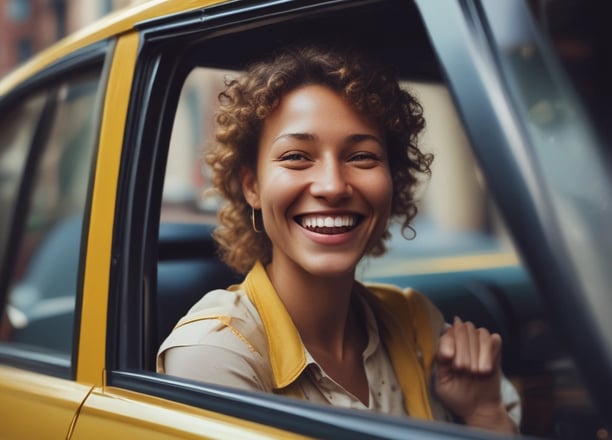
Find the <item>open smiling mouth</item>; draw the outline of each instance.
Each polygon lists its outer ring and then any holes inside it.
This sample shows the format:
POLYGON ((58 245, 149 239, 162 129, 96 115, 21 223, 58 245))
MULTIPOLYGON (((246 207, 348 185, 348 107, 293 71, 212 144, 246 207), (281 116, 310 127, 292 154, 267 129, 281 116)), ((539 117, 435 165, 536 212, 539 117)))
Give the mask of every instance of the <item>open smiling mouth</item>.
POLYGON ((335 216, 315 215, 309 215, 297 216, 295 219, 298 224, 304 228, 311 231, 322 234, 339 234, 348 232, 355 228, 362 220, 362 216, 350 214, 352 215, 339 215, 335 216))

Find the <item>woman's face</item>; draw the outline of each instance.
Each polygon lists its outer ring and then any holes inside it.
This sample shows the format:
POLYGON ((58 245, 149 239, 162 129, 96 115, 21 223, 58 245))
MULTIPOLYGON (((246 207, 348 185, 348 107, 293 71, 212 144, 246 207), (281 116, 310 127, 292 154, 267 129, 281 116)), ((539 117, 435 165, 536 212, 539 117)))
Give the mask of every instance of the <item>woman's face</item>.
POLYGON ((355 266, 368 249, 379 240, 386 228, 390 213, 393 189, 384 140, 376 125, 355 112, 341 97, 329 88, 318 85, 309 85, 294 90, 283 97, 279 105, 264 122, 259 145, 256 175, 246 169, 242 174, 243 190, 249 205, 262 211, 264 228, 272 243, 272 264, 284 270, 303 270, 313 275, 324 276, 354 275, 355 266))

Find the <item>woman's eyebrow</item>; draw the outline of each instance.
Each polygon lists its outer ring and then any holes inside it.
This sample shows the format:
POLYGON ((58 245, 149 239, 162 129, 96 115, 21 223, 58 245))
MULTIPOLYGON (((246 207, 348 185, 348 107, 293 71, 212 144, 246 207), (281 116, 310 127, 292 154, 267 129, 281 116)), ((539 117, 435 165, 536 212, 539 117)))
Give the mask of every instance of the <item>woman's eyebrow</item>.
POLYGON ((378 143, 382 146, 384 145, 383 141, 377 136, 376 136, 372 134, 354 134, 347 136, 346 140, 345 138, 346 143, 353 144, 357 144, 368 140, 372 140, 378 143))
MULTIPOLYGON (((372 134, 362 133, 364 134, 358 133, 349 135, 345 138, 345 142, 349 144, 357 144, 368 140, 372 140, 380 144, 380 145, 384 145, 383 141, 378 137, 372 134)), ((303 141, 316 141, 318 137, 316 135, 309 133, 305 133, 298 132, 294 133, 286 133, 279 135, 271 142, 275 142, 283 138, 289 138, 298 140, 303 141)))
POLYGON ((288 138, 303 141, 315 141, 317 138, 317 136, 313 134, 309 133, 301 133, 297 132, 299 133, 285 133, 280 135, 273 139, 272 143, 284 138, 288 138))

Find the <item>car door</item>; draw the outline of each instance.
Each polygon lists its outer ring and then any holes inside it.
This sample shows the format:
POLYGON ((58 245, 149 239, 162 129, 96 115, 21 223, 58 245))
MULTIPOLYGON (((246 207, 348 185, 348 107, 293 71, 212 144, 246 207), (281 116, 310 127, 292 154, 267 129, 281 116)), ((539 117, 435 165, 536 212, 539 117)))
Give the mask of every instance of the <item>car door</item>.
MULTIPOLYGON (((571 353, 598 409, 603 426, 611 424, 612 394, 608 385, 611 381, 611 330, 608 316, 612 306, 609 293, 612 244, 607 230, 611 217, 609 138, 598 136, 595 130, 597 122, 605 119, 609 111, 605 105, 594 114, 586 111, 548 41, 539 35, 526 2, 483 0, 449 5, 446 17, 441 17, 429 1, 418 1, 420 8, 431 29, 432 38, 454 90, 456 99, 488 181, 557 328, 571 353), (470 57, 474 62, 464 63, 470 57)), ((584 46, 579 34, 558 43, 561 51, 573 43, 591 64, 609 69, 609 53, 596 49, 605 39, 603 29, 609 28, 595 17, 600 6, 563 2, 545 6, 540 4, 539 12, 543 14, 545 31, 554 32, 557 24, 553 11, 565 8, 596 19, 586 33, 593 32, 595 45, 584 46)), ((597 90, 590 78, 577 84, 595 94, 608 90, 607 80, 597 82, 597 90)), ((600 134, 609 133, 609 123, 599 124, 600 134)))
POLYGON ((0 343, 0 386, 2 421, 0 425, 0 438, 68 438, 79 408, 92 387, 75 381, 78 354, 77 343, 79 336, 79 308, 82 290, 82 261, 88 215, 89 185, 93 170, 92 163, 97 138, 99 101, 104 87, 104 62, 108 47, 102 44, 84 50, 53 63, 43 70, 31 73, 30 78, 16 87, 0 100, 0 238, 0 303, 2 307, 0 343))
MULTIPOLYGON (((203 1, 198 9, 169 16, 161 14, 118 37, 103 104, 103 111, 86 237, 78 347, 79 356, 73 367, 78 382, 94 385, 80 409, 70 434, 75 438, 145 437, 150 438, 316 437, 321 438, 493 438, 490 434, 458 426, 345 411, 280 397, 247 392, 155 374, 154 356, 162 331, 158 321, 171 307, 191 305, 177 294, 181 276, 166 278, 166 269, 178 260, 175 248, 166 253, 161 205, 165 188, 170 188, 168 170, 176 159, 186 162, 190 171, 172 175, 178 188, 196 172, 200 165, 189 155, 202 146, 189 142, 189 131, 181 130, 187 119, 194 118, 197 129, 210 130, 208 119, 202 120, 195 104, 184 114, 179 107, 191 74, 202 69, 239 71, 248 61, 281 45, 308 40, 346 38, 374 49, 397 64, 402 74, 414 79, 445 84, 455 100, 467 131, 491 180, 507 178, 521 189, 526 179, 496 161, 514 162, 513 149, 505 148, 509 142, 529 144, 522 135, 504 125, 514 117, 504 97, 511 95, 505 83, 496 81, 497 67, 488 57, 493 50, 482 41, 488 19, 479 2, 448 1, 442 9, 432 2, 392 1, 347 1, 227 2, 212 6, 203 1)), ((513 197, 498 180, 498 190, 509 218, 513 197)), ((196 81, 208 87, 210 79, 196 76, 196 81)), ((192 258, 197 252, 192 249, 179 257, 192 258)), ((532 204, 528 203, 527 219, 533 219, 532 204)), ((521 220, 515 220, 515 231, 521 234, 521 220)), ((214 206, 214 198, 197 201, 214 206)))
MULTIPOLYGON (((166 264, 176 262, 181 256, 164 255, 161 208, 167 170, 176 159, 199 169, 192 156, 179 156, 185 152, 196 153, 201 146, 188 143, 189 132, 180 129, 188 118, 195 118, 197 129, 209 130, 209 119, 202 119, 195 104, 186 114, 178 107, 183 91, 189 96, 188 77, 202 69, 241 70, 252 57, 271 51, 277 46, 310 38, 348 37, 393 55, 406 53, 394 60, 416 78, 440 80, 440 69, 414 2, 293 1, 263 2, 227 2, 172 16, 162 16, 136 25, 139 32, 125 33, 119 37, 107 87, 122 98, 106 101, 98 162, 108 164, 97 172, 92 198, 105 201, 92 207, 85 286, 109 292, 108 304, 93 303, 104 295, 94 295, 91 305, 83 304, 82 323, 105 317, 106 323, 87 340, 81 335, 81 348, 106 338, 106 351, 78 370, 83 379, 104 369, 104 383, 94 388, 80 409, 72 438, 146 437, 153 438, 313 437, 318 438, 411 438, 428 439, 491 438, 490 434, 454 425, 391 417, 318 406, 284 397, 248 392, 179 379, 154 373, 154 357, 161 336, 158 319, 175 305, 187 306, 184 298, 174 295, 163 299, 161 295, 177 293, 181 278, 175 275, 166 292, 161 290, 166 264), (108 268, 111 277, 105 281, 87 277, 92 265, 108 268), (367 23, 385 23, 385 33, 367 23), (396 38, 401 48, 385 45, 396 38), (138 54, 135 66, 125 61, 138 54), (109 230, 113 235, 112 248, 106 238, 109 230), (169 153, 171 143, 181 144, 169 153), (116 142, 122 138, 121 150, 116 142)), ((191 174, 184 171, 174 176, 178 185, 191 174)), ((195 82, 208 86, 209 78, 196 76, 195 82)), ((207 104, 215 105, 213 88, 207 104)), ((195 248, 188 255, 199 254, 195 248)))

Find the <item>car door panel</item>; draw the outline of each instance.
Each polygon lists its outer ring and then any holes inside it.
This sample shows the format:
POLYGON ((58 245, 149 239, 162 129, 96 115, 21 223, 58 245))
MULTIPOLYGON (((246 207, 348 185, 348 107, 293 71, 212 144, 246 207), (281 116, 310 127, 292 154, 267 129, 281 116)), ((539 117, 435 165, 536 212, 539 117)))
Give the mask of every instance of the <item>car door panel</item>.
POLYGON ((139 35, 135 33, 128 33, 119 38, 113 50, 113 60, 108 67, 108 80, 106 86, 109 91, 104 98, 99 141, 99 147, 95 161, 95 179, 93 183, 83 283, 83 290, 88 293, 83 296, 81 307, 81 330, 79 342, 79 362, 77 368, 77 380, 100 385, 102 380, 102 372, 105 366, 106 344, 106 326, 109 289, 109 274, 113 259, 111 255, 112 236, 114 223, 115 203, 121 151, 123 144, 123 136, 136 54, 138 49, 139 35))
POLYGON ((89 440, 119 438, 158 440, 166 440, 180 438, 237 439, 241 438, 258 439, 280 438, 287 439, 302 439, 306 437, 262 425, 172 402, 143 394, 112 387, 96 388, 88 397, 80 412, 71 438, 75 440, 89 440))
POLYGON ((2 422, 0 426, 0 438, 19 440, 25 440, 49 438, 69 438, 68 434, 80 406, 90 391, 90 387, 62 378, 53 377, 43 373, 30 372, 22 369, 8 366, 0 365, 0 386, 2 422))

